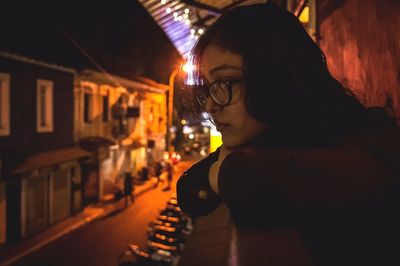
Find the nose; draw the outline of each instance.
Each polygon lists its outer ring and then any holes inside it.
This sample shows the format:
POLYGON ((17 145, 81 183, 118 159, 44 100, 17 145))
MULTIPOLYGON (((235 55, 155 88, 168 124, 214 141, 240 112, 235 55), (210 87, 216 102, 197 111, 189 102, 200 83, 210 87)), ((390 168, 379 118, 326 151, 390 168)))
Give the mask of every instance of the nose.
POLYGON ((218 111, 221 110, 222 107, 215 102, 212 98, 211 96, 208 96, 205 105, 205 111, 209 113, 213 113, 218 111))

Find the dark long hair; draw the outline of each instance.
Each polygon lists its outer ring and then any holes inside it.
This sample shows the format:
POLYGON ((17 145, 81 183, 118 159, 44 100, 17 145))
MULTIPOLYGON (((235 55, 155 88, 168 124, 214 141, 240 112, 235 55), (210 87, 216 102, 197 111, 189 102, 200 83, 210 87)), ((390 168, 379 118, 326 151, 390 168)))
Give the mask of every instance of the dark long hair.
MULTIPOLYGON (((307 33, 298 18, 285 9, 271 4, 257 4, 234 8, 222 15, 199 39, 192 51, 192 60, 195 65, 200 66, 203 52, 207 46, 214 45, 242 56, 243 62, 245 89, 245 102, 247 111, 257 120, 267 124, 270 129, 270 133, 284 142, 315 144, 333 141, 351 132, 361 130, 365 127, 368 119, 368 111, 350 91, 342 86, 329 72, 323 52, 307 33)), ((201 73, 198 67, 194 74, 195 83, 202 83, 201 73)), ((201 111, 195 100, 193 104, 193 110, 197 113, 201 111)))

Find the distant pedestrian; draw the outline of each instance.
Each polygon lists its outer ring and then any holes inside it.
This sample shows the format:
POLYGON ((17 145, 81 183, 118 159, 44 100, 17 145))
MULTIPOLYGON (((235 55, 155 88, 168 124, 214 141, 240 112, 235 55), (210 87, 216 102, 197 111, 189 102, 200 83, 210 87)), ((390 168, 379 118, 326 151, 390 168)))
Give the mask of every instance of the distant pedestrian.
POLYGON ((132 203, 134 202, 133 189, 133 181, 131 173, 127 172, 124 177, 124 189, 125 207, 129 206, 128 205, 128 197, 130 197, 132 203))
POLYGON ((158 160, 155 164, 154 169, 154 174, 156 178, 157 178, 156 183, 154 186, 155 189, 157 187, 159 182, 161 181, 160 178, 160 177, 162 173, 162 169, 163 167, 161 162, 159 161, 158 160))
POLYGON ((172 162, 168 161, 167 163, 166 161, 166 165, 165 168, 166 166, 167 178, 167 185, 163 190, 163 191, 167 191, 171 189, 171 185, 173 177, 173 166, 172 162))

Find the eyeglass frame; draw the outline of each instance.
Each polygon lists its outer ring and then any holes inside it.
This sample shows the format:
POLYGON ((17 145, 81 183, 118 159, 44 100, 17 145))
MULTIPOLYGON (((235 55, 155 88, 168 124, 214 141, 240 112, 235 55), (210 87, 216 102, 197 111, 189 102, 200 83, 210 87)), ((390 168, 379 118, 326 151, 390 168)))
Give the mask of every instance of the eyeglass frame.
POLYGON ((232 99, 232 89, 233 85, 241 82, 244 81, 244 78, 239 78, 235 79, 217 80, 216 80, 208 85, 204 84, 199 86, 195 86, 195 90, 194 95, 196 99, 197 102, 201 108, 205 109, 206 104, 205 102, 203 107, 203 105, 199 99, 197 94, 196 91, 203 90, 207 90, 207 93, 204 95, 208 95, 207 96, 206 100, 210 96, 214 102, 219 106, 223 107, 227 106, 231 103, 232 99), (213 85, 217 84, 221 84, 221 83, 225 84, 228 90, 228 100, 226 104, 221 104, 216 100, 216 96, 214 96, 210 89, 213 85))

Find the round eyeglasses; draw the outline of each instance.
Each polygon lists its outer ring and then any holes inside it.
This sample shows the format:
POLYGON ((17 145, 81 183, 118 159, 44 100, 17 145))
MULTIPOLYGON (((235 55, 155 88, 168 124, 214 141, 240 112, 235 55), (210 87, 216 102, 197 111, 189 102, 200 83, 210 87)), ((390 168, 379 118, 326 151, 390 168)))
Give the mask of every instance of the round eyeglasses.
POLYGON ((232 99, 232 87, 234 84, 242 82, 243 78, 238 79, 226 80, 217 80, 208 85, 207 84, 199 86, 196 86, 194 93, 197 101, 201 108, 205 109, 208 97, 212 98, 214 102, 220 106, 226 106, 230 104, 232 99))

